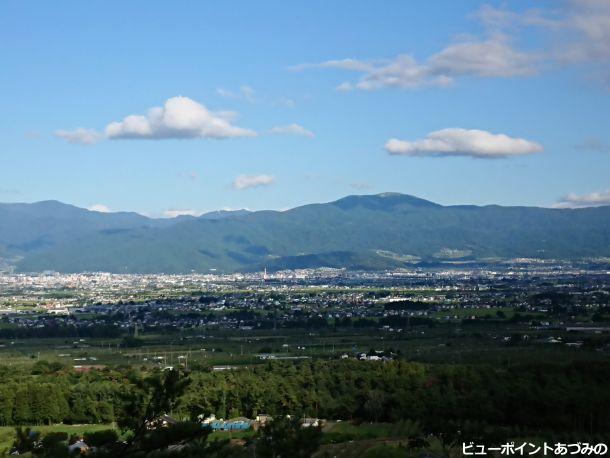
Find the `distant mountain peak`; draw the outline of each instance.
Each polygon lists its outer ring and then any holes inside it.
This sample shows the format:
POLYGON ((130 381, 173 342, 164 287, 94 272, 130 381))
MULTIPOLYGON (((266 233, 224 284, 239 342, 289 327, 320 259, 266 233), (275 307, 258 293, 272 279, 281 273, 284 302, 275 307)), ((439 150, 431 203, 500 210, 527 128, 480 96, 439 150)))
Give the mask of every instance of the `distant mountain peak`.
POLYGON ((23 206, 28 206, 40 208, 72 208, 72 209, 76 208, 80 209, 81 208, 74 205, 66 203, 56 200, 42 200, 44 201, 39 201, 28 204, 27 203, 17 204, 23 206))
POLYGON ((389 210, 398 206, 421 207, 433 208, 442 206, 433 202, 410 195, 394 192, 385 192, 380 194, 368 195, 353 195, 345 197, 331 203, 343 209, 353 208, 358 206, 371 209, 380 210, 389 210))
POLYGON ((234 210, 221 210, 211 211, 203 214, 198 217, 201 219, 222 219, 229 218, 246 215, 252 213, 252 211, 247 209, 238 209, 234 210))
POLYGON ((376 195, 377 196, 383 198, 387 197, 400 196, 406 196, 406 195, 401 193, 395 192, 384 192, 376 195))

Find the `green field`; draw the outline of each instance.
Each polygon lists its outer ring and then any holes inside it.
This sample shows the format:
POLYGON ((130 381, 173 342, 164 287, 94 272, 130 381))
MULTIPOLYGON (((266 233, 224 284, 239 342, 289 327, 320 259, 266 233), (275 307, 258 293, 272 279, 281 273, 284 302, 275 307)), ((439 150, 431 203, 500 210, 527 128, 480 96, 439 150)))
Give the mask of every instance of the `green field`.
POLYGON ((527 324, 478 320, 470 324, 461 326, 443 322, 433 327, 416 327, 395 332, 366 329, 319 330, 307 332, 297 329, 254 331, 209 330, 202 331, 186 330, 178 334, 145 334, 140 337, 141 346, 137 348, 122 348, 120 338, 91 339, 61 338, 0 340, 0 362, 6 365, 27 367, 41 360, 60 363, 68 367, 81 365, 131 365, 144 367, 238 365, 252 365, 264 362, 257 356, 262 353, 269 353, 281 357, 336 358, 345 355, 353 357, 359 352, 390 349, 401 358, 411 361, 427 362, 511 364, 517 362, 530 362, 556 360, 566 362, 574 360, 593 361, 609 360, 610 356, 607 352, 596 352, 581 348, 570 348, 563 344, 548 344, 547 339, 551 337, 561 337, 566 341, 589 338, 586 334, 576 335, 556 330, 532 330, 527 324))

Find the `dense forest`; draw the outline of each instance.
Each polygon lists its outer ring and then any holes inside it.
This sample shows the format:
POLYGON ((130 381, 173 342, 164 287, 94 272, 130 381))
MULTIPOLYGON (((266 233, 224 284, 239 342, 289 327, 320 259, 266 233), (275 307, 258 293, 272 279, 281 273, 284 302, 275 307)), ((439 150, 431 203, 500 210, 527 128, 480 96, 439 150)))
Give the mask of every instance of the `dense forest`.
MULTIPOLYGON (((182 396, 180 406, 171 414, 182 419, 195 419, 198 415, 213 413, 220 417, 253 416, 259 413, 305 415, 329 419, 396 422, 406 420, 417 422, 426 433, 439 434, 445 431, 468 431, 471 435, 492 433, 507 437, 518 434, 578 434, 581 441, 583 437, 603 437, 610 429, 610 390, 606 387, 610 376, 610 364, 551 364, 502 368, 479 365, 429 365, 403 362, 308 361, 297 363, 274 362, 250 368, 218 372, 200 368, 190 371, 190 384, 182 396)), ((107 369, 79 374, 58 364, 38 362, 30 372, 2 366, 0 374, 4 383, 0 387, 0 425, 31 425, 62 422, 71 423, 109 423, 131 415, 133 399, 138 398, 144 374, 132 368, 107 369)))
POLYGON ((290 456, 294 458, 309 458, 319 448, 323 430, 318 426, 302 427, 300 417, 278 416, 260 426, 248 444, 244 441, 232 442, 230 438, 208 440, 212 432, 212 428, 202 426, 198 420, 178 420, 164 421, 166 412, 178 411, 186 390, 192 381, 188 374, 172 369, 155 371, 133 381, 138 388, 117 393, 122 402, 122 415, 118 416, 112 428, 101 429, 70 435, 65 431, 52 431, 42 432, 36 429, 16 427, 12 448, 0 452, 1 457, 18 455, 30 458, 66 458, 83 455, 100 458, 199 458, 203 456, 214 458, 243 458, 253 456, 264 458, 276 458, 290 456))

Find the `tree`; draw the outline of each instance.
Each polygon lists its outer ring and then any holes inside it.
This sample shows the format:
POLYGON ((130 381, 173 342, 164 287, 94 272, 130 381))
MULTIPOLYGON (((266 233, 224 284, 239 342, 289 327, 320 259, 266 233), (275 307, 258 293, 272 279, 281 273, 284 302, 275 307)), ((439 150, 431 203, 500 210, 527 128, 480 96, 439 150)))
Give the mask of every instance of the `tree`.
POLYGON ((386 395, 383 391, 379 390, 370 390, 367 394, 366 400, 364 404, 364 409, 367 414, 376 422, 383 416, 386 411, 385 407, 386 399, 386 395))
MULTIPOLYGON (((101 431, 85 434, 85 443, 94 448, 89 450, 88 456, 99 458, 143 458, 147 457, 162 458, 168 457, 177 458, 189 458, 219 456, 228 443, 223 441, 206 442, 211 430, 203 427, 197 422, 178 422, 166 425, 155 421, 162 415, 176 408, 189 380, 177 371, 156 372, 152 377, 139 381, 138 389, 132 390, 124 394, 124 407, 132 406, 131 416, 126 412, 121 417, 119 423, 128 439, 124 442, 120 441, 117 433, 112 430, 101 431)), ((48 458, 68 458, 67 435, 59 435, 52 433, 39 442, 39 433, 18 429, 14 450, 20 453, 31 452, 37 456, 48 458)))
POLYGON ((143 339, 133 336, 126 336, 122 339, 121 343, 121 347, 124 348, 137 348, 142 347, 144 342, 143 339))
POLYGON ((45 458, 66 458, 68 454, 67 444, 68 434, 64 432, 52 432, 46 434, 41 441, 39 450, 36 451, 45 458))
POLYGON ((116 443, 118 440, 118 435, 116 431, 109 429, 105 430, 90 432, 86 432, 83 437, 84 442, 89 446, 98 448, 101 447, 116 443))
POLYGON ((211 430, 201 427, 199 423, 183 422, 164 426, 154 423, 161 416, 171 412, 179 406, 180 398, 191 381, 177 370, 170 370, 156 373, 151 377, 140 382, 138 388, 127 394, 125 401, 125 406, 132 406, 132 415, 124 415, 119 418, 119 426, 125 429, 129 438, 125 443, 118 446, 112 456, 122 458, 127 456, 140 457, 148 456, 151 452, 155 452, 155 456, 163 456, 169 446, 173 446, 172 457, 205 456, 206 449, 211 450, 217 448, 220 444, 208 447, 206 440, 211 430))
POLYGON ((255 443, 256 451, 257 456, 273 458, 309 458, 319 448, 322 434, 320 427, 302 427, 301 420, 297 418, 280 417, 275 419, 261 428, 255 443))
POLYGON ((31 423, 31 413, 28 393, 27 391, 27 387, 20 387, 15 391, 15 395, 13 407, 13 424, 23 425, 31 423))
POLYGON ((0 425, 4 426, 13 424, 13 417, 14 395, 14 389, 11 387, 0 387, 0 425))

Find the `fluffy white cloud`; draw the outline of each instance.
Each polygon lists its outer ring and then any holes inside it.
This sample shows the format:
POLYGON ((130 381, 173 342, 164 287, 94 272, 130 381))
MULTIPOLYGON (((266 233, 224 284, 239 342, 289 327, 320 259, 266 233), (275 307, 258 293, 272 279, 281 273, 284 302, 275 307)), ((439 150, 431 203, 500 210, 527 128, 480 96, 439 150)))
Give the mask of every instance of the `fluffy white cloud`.
POLYGON ((95 204, 89 207, 88 206, 88 210, 102 213, 110 213, 111 211, 111 209, 107 206, 103 204, 95 204))
POLYGON ((228 121, 226 117, 210 111, 203 105, 187 97, 178 96, 168 99, 162 107, 151 108, 146 115, 132 115, 125 117, 122 121, 109 123, 105 130, 106 137, 110 139, 159 139, 214 138, 218 139, 234 137, 249 137, 257 135, 254 131, 234 126, 228 121))
POLYGON ((275 134, 282 134, 302 136, 313 138, 315 135, 314 133, 306 129, 300 125, 294 123, 289 125, 283 126, 276 126, 270 129, 268 133, 275 134))
POLYGON ((73 130, 59 130, 55 132, 55 136, 63 139, 69 143, 74 144, 79 144, 90 145, 98 142, 104 138, 100 133, 93 129, 83 128, 78 128, 73 130))
POLYGON ((408 141, 396 139, 390 139, 385 145, 385 149, 391 154, 396 155, 419 156, 469 156, 479 158, 499 158, 537 153, 542 151, 543 147, 535 142, 520 138, 515 138, 502 134, 494 134, 481 130, 457 128, 448 128, 429 133, 425 138, 412 141, 408 141))
POLYGON ((203 213, 192 209, 170 209, 172 210, 167 210, 163 212, 163 216, 169 218, 175 218, 181 216, 192 216, 197 217, 199 216, 203 213))
POLYGON ((610 205, 610 188, 609 190, 598 192, 594 192, 589 194, 579 195, 572 193, 567 195, 560 199, 561 200, 552 206, 555 208, 576 208, 593 207, 610 205))
POLYGON ((55 132, 56 136, 74 144, 85 144, 89 145, 105 139, 172 139, 211 138, 220 139, 236 137, 252 137, 258 135, 255 131, 239 127, 232 124, 238 114, 232 111, 224 111, 212 112, 203 105, 187 97, 179 96, 168 99, 162 107, 151 108, 146 115, 127 115, 123 120, 110 123, 106 127, 103 135, 94 129, 80 128, 71 131, 65 130, 59 130, 55 132))
POLYGON ((249 188, 271 185, 275 182, 275 177, 271 175, 248 175, 242 174, 235 178, 232 185, 234 189, 241 190, 249 188))

